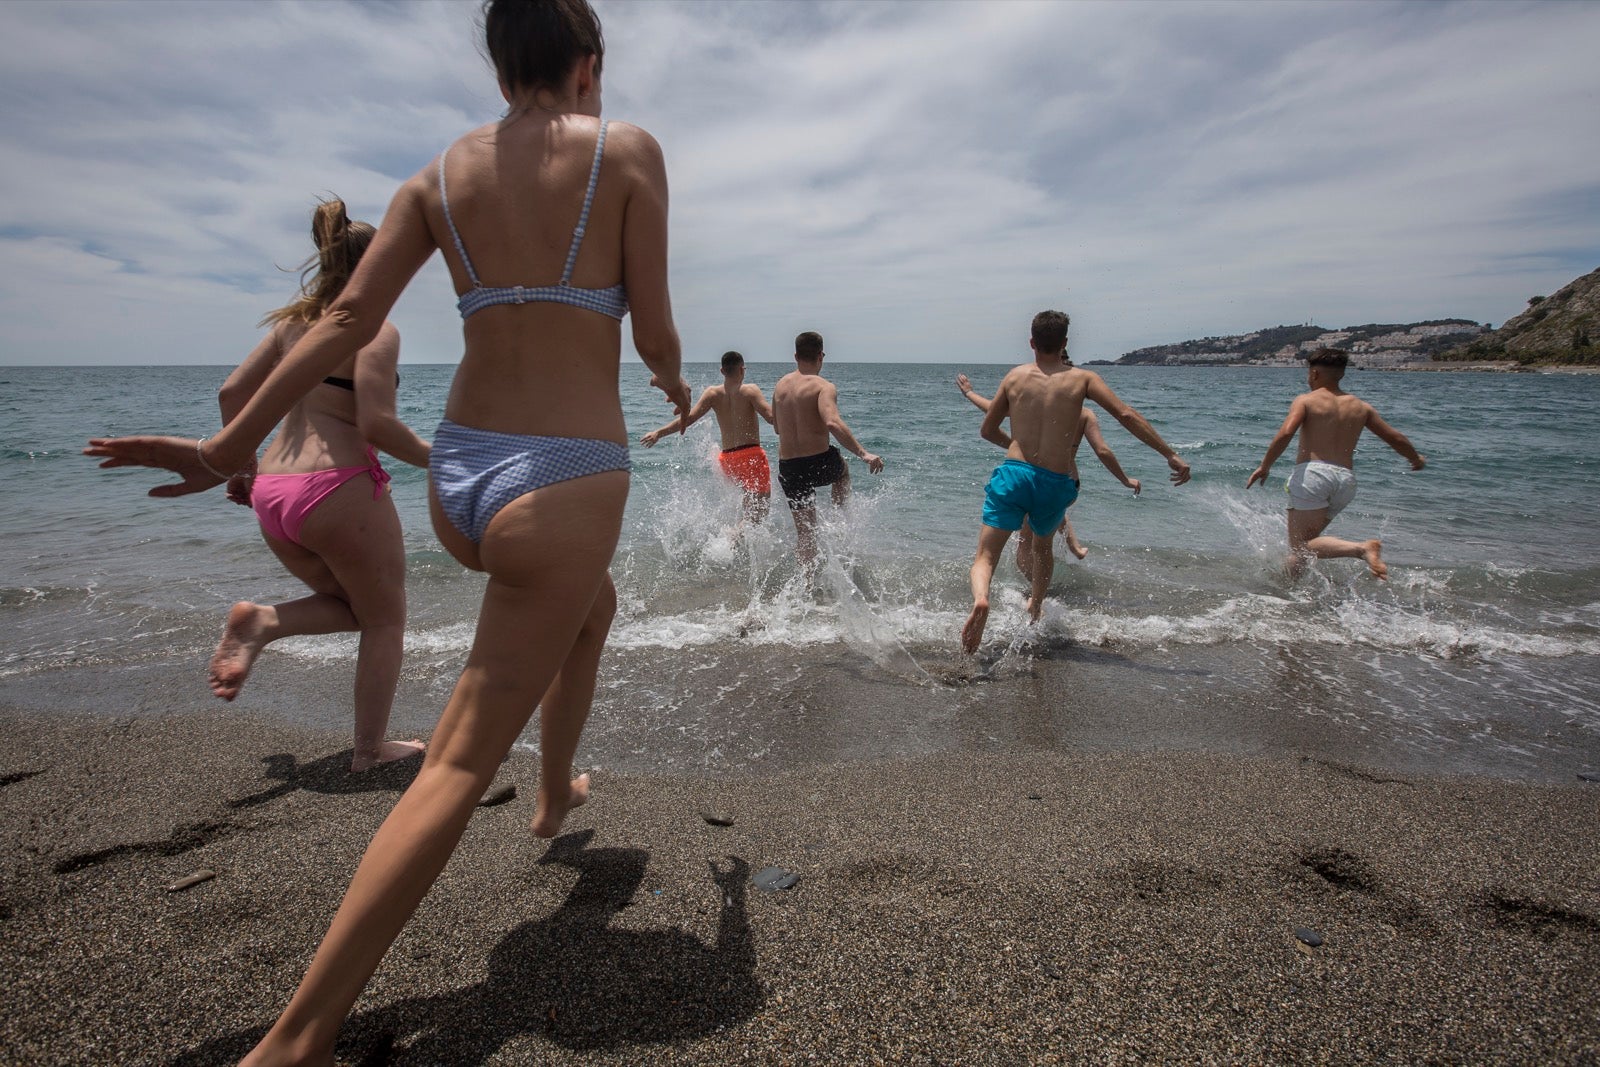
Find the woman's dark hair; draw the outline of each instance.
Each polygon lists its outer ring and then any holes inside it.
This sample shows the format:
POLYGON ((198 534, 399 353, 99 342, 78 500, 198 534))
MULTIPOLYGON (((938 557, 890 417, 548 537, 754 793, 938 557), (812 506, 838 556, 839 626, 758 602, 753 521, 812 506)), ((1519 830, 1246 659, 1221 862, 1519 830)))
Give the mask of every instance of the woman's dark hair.
POLYGON ((343 200, 334 198, 319 203, 313 214, 312 235, 318 251, 301 265, 301 287, 299 296, 291 303, 266 314, 259 326, 287 321, 314 324, 341 293, 375 234, 375 229, 369 223, 349 220, 343 200))
POLYGON ((604 44, 600 21, 587 0, 486 0, 483 11, 486 46, 500 81, 511 91, 558 87, 576 62, 591 54, 596 56, 596 73, 603 62, 604 44))

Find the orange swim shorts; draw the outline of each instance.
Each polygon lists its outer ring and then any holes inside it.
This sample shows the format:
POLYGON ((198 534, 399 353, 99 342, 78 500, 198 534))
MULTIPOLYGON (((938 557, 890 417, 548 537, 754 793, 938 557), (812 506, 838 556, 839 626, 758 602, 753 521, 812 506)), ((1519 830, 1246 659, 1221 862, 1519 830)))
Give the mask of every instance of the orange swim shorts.
POLYGON ((721 451, 718 458, 719 466, 725 476, 739 485, 745 492, 760 495, 770 495, 771 482, 769 462, 763 448, 758 444, 750 444, 721 451))

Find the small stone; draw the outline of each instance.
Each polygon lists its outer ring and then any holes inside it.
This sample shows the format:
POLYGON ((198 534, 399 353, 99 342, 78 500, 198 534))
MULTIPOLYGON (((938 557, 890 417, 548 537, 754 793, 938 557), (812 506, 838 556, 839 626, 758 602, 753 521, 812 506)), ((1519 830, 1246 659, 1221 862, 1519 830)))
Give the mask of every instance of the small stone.
POLYGON ((478 803, 477 807, 491 807, 506 803, 515 798, 518 791, 513 783, 489 790, 478 803))
POLYGON ((1588 782, 1593 782, 1600 783, 1600 772, 1590 771, 1578 772, 1577 777, 1581 780, 1588 782))
POLYGON ((216 872, 209 869, 200 869, 186 876, 166 887, 167 892, 172 893, 184 891, 216 877, 216 872))
POLYGON ((732 826, 734 822, 733 818, 707 810, 700 813, 704 821, 711 826, 724 827, 732 826))
POLYGON ((1043 797, 1039 794, 1035 793, 1031 793, 1027 795, 1027 799, 1031 801, 1041 801, 1043 797))
POLYGON ((798 875, 775 866, 769 866, 760 871, 753 877, 752 882, 758 889, 769 890, 784 890, 792 887, 800 880, 798 875))
POLYGON ((1323 943, 1323 937, 1317 932, 1309 928, 1297 928, 1295 931, 1295 936, 1298 941, 1312 948, 1320 947, 1323 943))
POLYGON ((1059 980, 1065 977, 1064 972, 1057 966, 1053 964, 1045 964, 1043 969, 1046 976, 1052 979, 1059 980))

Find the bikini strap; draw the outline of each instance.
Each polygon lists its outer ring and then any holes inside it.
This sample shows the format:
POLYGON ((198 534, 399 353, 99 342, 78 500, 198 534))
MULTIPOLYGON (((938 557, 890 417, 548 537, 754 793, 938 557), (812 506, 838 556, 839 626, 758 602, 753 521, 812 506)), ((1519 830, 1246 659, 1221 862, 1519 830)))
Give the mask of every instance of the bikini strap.
POLYGON ((581 243, 584 237, 600 170, 607 129, 609 121, 602 121, 598 134, 596 148, 583 205, 559 284, 563 287, 569 287, 581 243))
POLYGON ((375 447, 369 444, 367 451, 369 462, 368 473, 374 484, 374 500, 381 499, 387 485, 391 480, 391 476, 382 466, 375 447))
POLYGON ((475 288, 482 288, 482 284, 468 255, 452 217, 448 202, 445 172, 445 163, 449 148, 447 147, 440 155, 438 165, 438 174, 443 212, 455 246, 472 283, 475 288))

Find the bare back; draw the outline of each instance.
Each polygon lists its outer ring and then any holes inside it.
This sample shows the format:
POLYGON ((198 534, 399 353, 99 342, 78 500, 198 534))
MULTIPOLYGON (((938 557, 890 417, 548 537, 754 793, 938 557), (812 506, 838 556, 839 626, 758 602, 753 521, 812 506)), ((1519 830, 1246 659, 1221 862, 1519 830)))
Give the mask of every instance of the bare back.
POLYGON ((1007 453, 1009 458, 1018 459, 1054 472, 1078 477, 1076 454, 1083 430, 1083 403, 1094 374, 1072 367, 1048 374, 1031 362, 1015 368, 1006 375, 997 392, 996 401, 1004 400, 1004 413, 1010 420, 1012 441, 1007 453))
POLYGON ((726 386, 711 386, 705 393, 719 426, 721 446, 724 450, 760 443, 759 417, 756 402, 761 396, 758 386, 747 382, 731 392, 726 386))
POLYGON ((836 410, 837 388, 819 374, 804 373, 797 370, 785 375, 774 388, 773 400, 779 443, 779 459, 806 457, 825 452, 829 447, 829 433, 826 409, 836 410))
MULTIPOLYGON (((446 405, 446 417, 466 425, 509 433, 593 438, 627 442, 618 394, 621 323, 608 315, 555 302, 487 306, 464 322, 465 353, 446 405)), ((546 286, 558 283, 580 216, 601 123, 587 115, 565 114, 544 119, 532 115, 475 130, 451 145, 445 164, 451 217, 483 286, 546 286)), ((624 282, 635 314, 659 316, 664 309, 638 303, 665 301, 664 274, 656 285, 638 284, 626 245, 624 221, 631 197, 648 184, 643 173, 659 162, 659 151, 646 133, 624 122, 610 123, 595 194, 571 280, 574 287, 600 289, 624 282)), ((436 168, 418 176, 425 185, 424 211, 429 230, 443 253, 458 294, 472 288, 472 282, 445 222, 436 168)))
MULTIPOLYGON (((341 467, 366 465, 368 444, 358 427, 358 396, 356 391, 324 383, 313 387, 284 417, 261 459, 259 471, 266 474, 304 473, 341 467)), ((383 363, 380 373, 392 376, 398 353, 398 332, 387 322, 377 340, 340 368, 333 376, 357 380, 357 365, 365 359, 383 363)), ((310 328, 304 324, 284 322, 276 326, 267 342, 276 349, 269 357, 274 365, 310 328)))
POLYGON ((1373 412, 1371 406, 1352 394, 1333 392, 1327 389, 1315 389, 1296 398, 1295 404, 1302 406, 1303 417, 1299 428, 1297 462, 1320 461, 1347 468, 1353 468, 1353 455, 1359 438, 1373 412))

